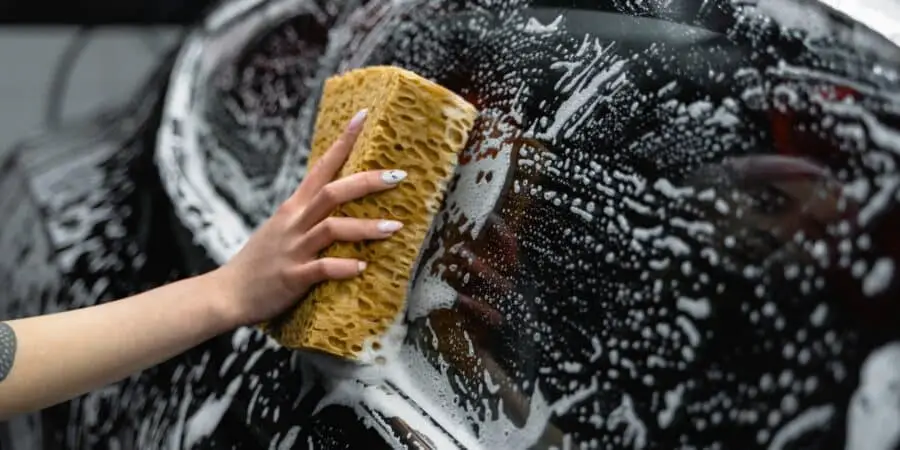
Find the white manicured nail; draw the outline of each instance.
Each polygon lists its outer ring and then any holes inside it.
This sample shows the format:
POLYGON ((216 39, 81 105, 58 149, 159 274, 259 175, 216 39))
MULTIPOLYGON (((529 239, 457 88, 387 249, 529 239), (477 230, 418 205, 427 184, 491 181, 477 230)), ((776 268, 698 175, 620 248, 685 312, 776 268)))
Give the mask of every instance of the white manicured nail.
POLYGON ((390 170, 382 173, 382 180, 387 184, 396 184, 406 178, 407 174, 404 170, 390 170))
POLYGON ((356 113, 350 121, 348 125, 348 130, 357 130, 361 127, 365 120, 367 116, 368 110, 366 109, 362 109, 356 113))
POLYGON ((383 220, 378 223, 377 228, 380 231, 386 233, 392 233, 397 231, 403 227, 402 223, 398 221, 388 220, 383 220))
POLYGON ((366 269, 367 265, 367 263, 363 261, 359 261, 358 264, 358 270, 360 273, 364 271, 366 269))

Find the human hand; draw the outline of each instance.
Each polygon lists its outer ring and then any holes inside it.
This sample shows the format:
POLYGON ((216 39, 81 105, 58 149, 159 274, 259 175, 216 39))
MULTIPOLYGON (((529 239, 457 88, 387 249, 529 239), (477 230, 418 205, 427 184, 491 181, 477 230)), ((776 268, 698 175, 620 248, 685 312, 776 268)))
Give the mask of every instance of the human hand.
POLYGON ((333 210, 346 202, 392 188, 405 178, 406 172, 399 170, 381 170, 358 173, 333 181, 349 155, 365 121, 365 109, 352 119, 341 136, 311 169, 298 188, 277 210, 273 215, 256 230, 242 249, 229 261, 211 274, 221 295, 218 308, 235 326, 248 325, 266 321, 285 311, 301 298, 314 284, 327 280, 347 279, 359 275, 365 268, 366 262, 352 259, 330 258, 318 258, 319 253, 336 241, 353 242, 387 238, 402 227, 402 223, 388 220, 374 220, 343 217, 329 217, 333 210))

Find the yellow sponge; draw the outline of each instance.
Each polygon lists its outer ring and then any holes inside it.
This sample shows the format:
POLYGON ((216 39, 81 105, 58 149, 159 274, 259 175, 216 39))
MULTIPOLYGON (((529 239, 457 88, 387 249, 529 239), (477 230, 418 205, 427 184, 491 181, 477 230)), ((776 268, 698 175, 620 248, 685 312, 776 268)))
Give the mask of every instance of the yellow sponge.
POLYGON ((308 166, 312 166, 341 134, 352 116, 361 109, 368 108, 368 117, 352 152, 338 176, 343 177, 357 172, 385 169, 402 169, 408 173, 407 179, 396 188, 343 205, 332 215, 376 219, 395 219, 404 222, 404 228, 388 239, 361 243, 335 243, 323 252, 322 257, 358 258, 368 263, 367 269, 358 277, 348 280, 324 282, 314 287, 296 308, 272 323, 267 331, 285 347, 323 352, 350 359, 357 359, 365 348, 380 349, 379 339, 403 309, 412 268, 433 218, 437 213, 448 183, 477 116, 476 108, 451 91, 412 72, 395 67, 377 66, 350 71, 326 80, 319 108, 308 166))

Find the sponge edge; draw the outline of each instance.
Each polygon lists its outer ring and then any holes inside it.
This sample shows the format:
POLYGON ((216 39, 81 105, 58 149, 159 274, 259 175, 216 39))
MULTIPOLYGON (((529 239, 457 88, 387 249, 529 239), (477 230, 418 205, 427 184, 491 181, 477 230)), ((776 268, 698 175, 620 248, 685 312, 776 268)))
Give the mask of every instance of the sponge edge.
POLYGON ((432 221, 438 211, 454 169, 478 114, 475 107, 453 92, 410 71, 391 66, 375 66, 351 71, 326 80, 316 121, 311 154, 307 164, 311 167, 340 135, 353 115, 361 109, 368 108, 368 117, 353 150, 338 177, 369 170, 402 169, 408 173, 407 181, 394 188, 343 205, 331 215, 375 219, 394 219, 404 222, 404 228, 388 239, 361 243, 334 243, 319 256, 325 257, 355 258, 368 262, 368 267, 358 278, 324 282, 314 287, 296 307, 263 329, 285 347, 320 352, 358 361, 364 352, 381 349, 380 339, 396 321, 404 309, 409 279, 432 221))

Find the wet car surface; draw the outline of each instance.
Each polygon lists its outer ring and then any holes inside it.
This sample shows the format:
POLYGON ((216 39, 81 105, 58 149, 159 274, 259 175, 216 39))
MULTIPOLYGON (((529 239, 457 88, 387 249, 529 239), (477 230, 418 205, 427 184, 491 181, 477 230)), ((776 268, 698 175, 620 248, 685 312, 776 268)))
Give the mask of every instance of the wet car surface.
POLYGON ((244 327, 141 374, 33 417, 11 422, 9 428, 41 436, 44 448, 756 448, 892 449, 900 443, 900 345, 896 230, 900 228, 900 47, 837 12, 815 2, 451 1, 344 2, 296 1, 228 1, 210 13, 128 110, 24 145, 2 168, 2 223, 0 277, 10 287, 3 304, 9 317, 69 309, 118 298, 222 264, 302 178, 321 82, 331 74, 370 64, 392 64, 416 71, 458 92, 482 112, 416 267, 404 317, 374 367, 357 368, 282 349, 256 330, 244 327))

